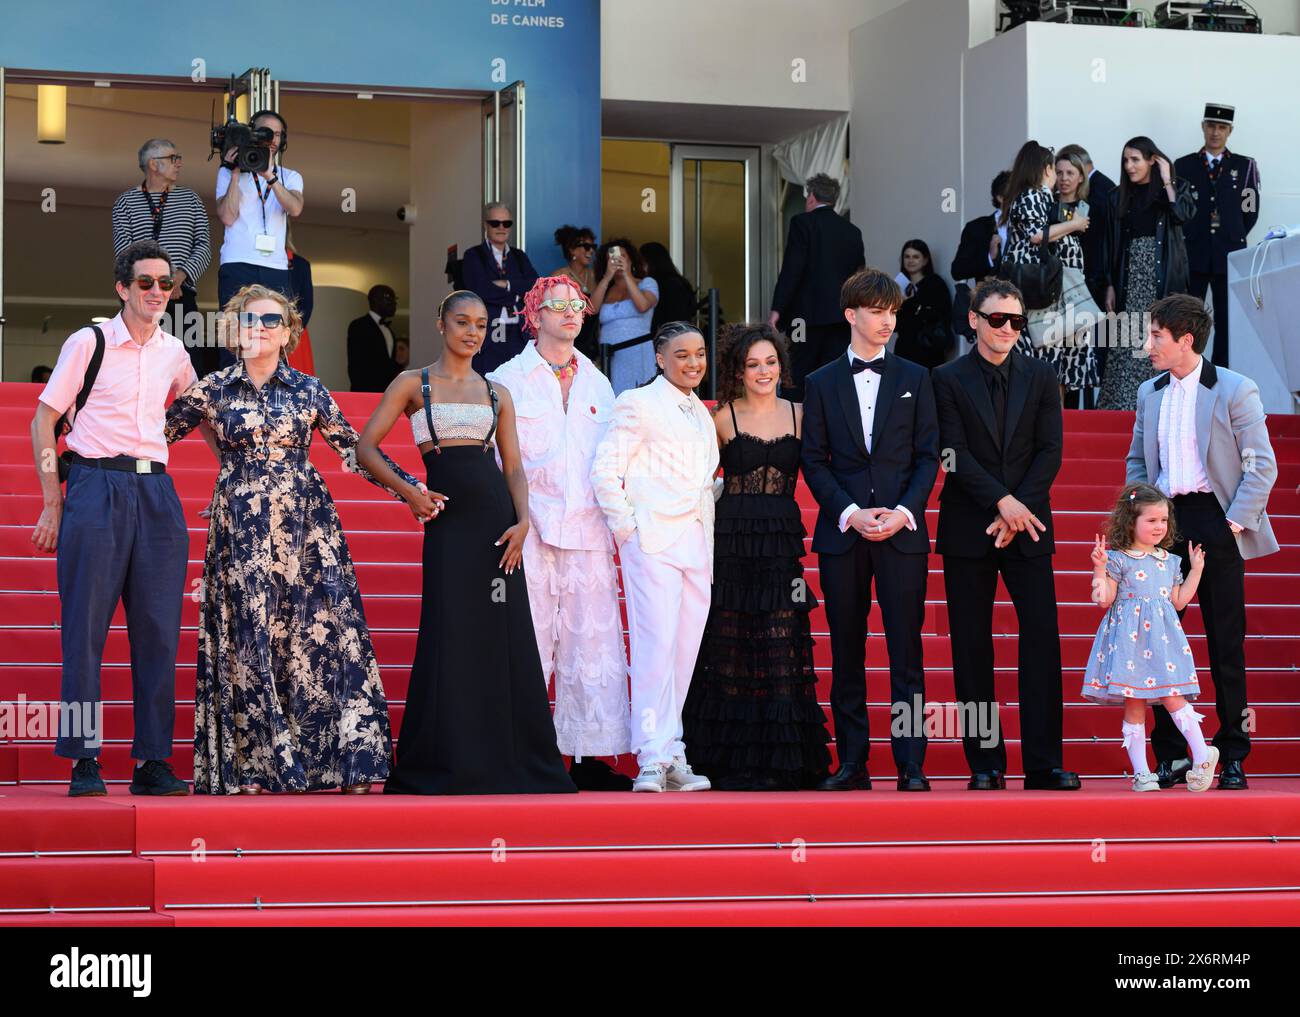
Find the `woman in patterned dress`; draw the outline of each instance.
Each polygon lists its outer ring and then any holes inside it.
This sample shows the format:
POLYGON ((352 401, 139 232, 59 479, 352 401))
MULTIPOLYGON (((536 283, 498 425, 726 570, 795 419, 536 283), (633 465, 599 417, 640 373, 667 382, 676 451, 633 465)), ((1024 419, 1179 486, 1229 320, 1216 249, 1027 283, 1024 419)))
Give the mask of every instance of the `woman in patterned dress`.
MULTIPOLYGON (((1013 264, 1034 264, 1039 262, 1043 228, 1048 230, 1049 252, 1068 267, 1084 271, 1084 256, 1079 234, 1089 228, 1089 217, 1076 215, 1066 221, 1059 221, 1052 190, 1057 180, 1052 150, 1030 140, 1020 150, 1013 165, 1004 200, 1009 228, 1004 261, 1013 264)), ((1019 352, 1049 361, 1056 371, 1062 392, 1093 387, 1101 382, 1092 345, 1077 345, 1068 337, 1064 343, 1035 347, 1026 331, 1018 340, 1019 352)), ((1063 301, 1042 311, 1067 314, 1063 301)))
MULTIPOLYGON (((318 430, 349 470, 377 483, 355 460, 357 436, 320 380, 290 368, 286 360, 302 330, 302 319, 286 297, 261 285, 241 289, 226 306, 226 322, 238 321, 239 360, 232 366, 204 377, 174 401, 167 412, 166 437, 172 443, 200 425, 221 461, 211 506, 201 605, 195 695, 195 792, 223 794, 330 789, 362 794, 388 775, 391 744, 387 707, 347 543, 329 490, 308 458, 313 432, 318 430)), ((398 493, 418 520, 432 515, 433 501, 412 476, 394 467, 405 485, 398 493)))
POLYGON ((1145 313, 1152 302, 1169 294, 1187 292, 1189 285, 1189 263, 1181 225, 1196 216, 1195 196, 1188 182, 1176 178, 1171 162, 1149 138, 1138 136, 1127 141, 1122 156, 1123 175, 1118 186, 1108 195, 1107 228, 1103 250, 1108 282, 1105 311, 1121 311, 1118 328, 1111 328, 1110 342, 1117 347, 1108 354, 1099 403, 1101 409, 1135 410, 1139 386, 1156 373, 1144 348, 1147 331, 1145 313))

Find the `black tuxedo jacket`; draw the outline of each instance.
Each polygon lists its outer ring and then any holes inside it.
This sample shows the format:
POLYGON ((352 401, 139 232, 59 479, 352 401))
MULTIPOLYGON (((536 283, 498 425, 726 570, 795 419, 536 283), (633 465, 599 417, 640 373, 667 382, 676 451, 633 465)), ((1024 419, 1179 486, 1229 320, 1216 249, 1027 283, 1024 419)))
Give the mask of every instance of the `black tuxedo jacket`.
POLYGON ((983 557, 992 546, 993 538, 984 531, 998 514, 997 502, 1009 493, 1028 507, 1047 528, 1036 543, 1024 532, 1016 535, 1007 550, 1030 558, 1055 552, 1049 493, 1062 463, 1063 423, 1057 375, 1048 362, 1012 351, 1004 439, 998 448, 991 397, 975 350, 935 369, 933 377, 942 449, 951 462, 941 493, 936 552, 957 557, 983 557))
POLYGON ((1113 180, 1099 170, 1095 170, 1088 180, 1089 190, 1088 200, 1091 207, 1104 206, 1109 195, 1117 186, 1113 180))
POLYGON ((383 392, 401 369, 388 352, 386 341, 379 326, 368 313, 349 323, 347 335, 347 353, 350 388, 352 392, 383 392))
POLYGON ((786 247, 771 307, 779 313, 784 327, 798 317, 808 325, 842 324, 845 320, 839 301, 842 284, 865 264, 863 239, 859 229, 827 205, 795 216, 791 221, 786 247))
POLYGON ((924 511, 938 472, 939 431, 929 371, 910 361, 887 352, 874 410, 871 453, 867 451, 860 407, 847 354, 811 373, 806 380, 803 418, 802 461, 805 479, 820 507, 811 548, 818 553, 846 553, 861 537, 851 528, 841 533, 838 518, 854 502, 861 508, 906 506, 915 518, 917 530, 901 529, 889 542, 903 553, 929 554, 930 547, 924 511))
POLYGON ((964 225, 957 251, 951 264, 951 277, 956 282, 973 279, 977 282, 988 276, 996 275, 996 267, 989 265, 988 251, 993 235, 997 232, 996 215, 991 214, 973 219, 964 225))

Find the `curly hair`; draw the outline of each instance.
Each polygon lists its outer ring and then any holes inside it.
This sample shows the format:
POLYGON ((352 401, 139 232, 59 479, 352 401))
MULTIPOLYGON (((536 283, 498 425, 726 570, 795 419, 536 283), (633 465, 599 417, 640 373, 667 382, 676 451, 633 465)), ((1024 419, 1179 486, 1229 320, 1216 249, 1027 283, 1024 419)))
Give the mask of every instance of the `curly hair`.
POLYGON ((1110 547, 1123 551, 1132 546, 1134 540, 1135 524, 1145 508, 1163 503, 1168 506, 1169 524, 1165 537, 1158 546, 1167 550, 1172 547, 1177 538, 1174 507, 1170 499, 1157 488, 1149 484, 1140 482, 1127 485, 1121 492, 1106 524, 1106 539, 1110 547))
POLYGON ((304 329, 304 323, 296 301, 275 290, 260 284, 244 286, 230 298, 222 309, 218 322, 218 333, 221 344, 227 346, 233 350, 237 349, 237 341, 233 344, 228 342, 233 332, 237 337, 239 315, 250 303, 260 300, 273 300, 281 305, 289 330, 289 338, 280 351, 284 359, 296 349, 304 329))
POLYGON ((735 323, 724 326, 720 331, 717 342, 717 388, 716 399, 719 406, 745 396, 744 373, 746 360, 752 347, 760 342, 770 342, 776 350, 780 371, 780 383, 785 386, 791 385, 789 345, 785 335, 766 323, 735 323))
POLYGON ((572 277, 556 275, 539 278, 525 296, 523 308, 523 330, 535 336, 538 334, 535 320, 540 319, 542 302, 548 289, 561 286, 572 289, 585 303, 584 317, 592 312, 592 304, 572 277))

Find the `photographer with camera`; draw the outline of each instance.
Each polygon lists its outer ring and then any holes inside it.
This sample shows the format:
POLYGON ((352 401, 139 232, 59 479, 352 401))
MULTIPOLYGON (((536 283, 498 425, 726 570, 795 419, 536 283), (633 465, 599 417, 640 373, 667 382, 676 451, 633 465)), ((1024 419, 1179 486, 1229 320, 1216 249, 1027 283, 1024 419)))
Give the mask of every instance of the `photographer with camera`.
POLYGON ((197 303, 197 281, 208 266, 211 254, 208 216, 200 198, 192 189, 176 185, 181 172, 182 157, 170 140, 152 137, 139 148, 138 163, 145 176, 141 184, 122 193, 114 202, 111 215, 114 255, 119 256, 135 241, 153 240, 161 244, 171 257, 175 267, 173 278, 175 283, 167 309, 166 330, 183 340, 197 375, 201 377, 217 368, 216 349, 206 344, 197 303))
MULTIPOLYGON (((227 124, 220 143, 224 153, 216 182, 217 213, 225 228, 218 278, 218 305, 223 307, 244 286, 259 284, 293 297, 285 242, 287 218, 300 215, 304 207, 302 175, 279 164, 279 156, 287 148, 287 128, 280 114, 265 109, 252 116, 251 133, 237 124, 227 124)), ((221 352, 222 367, 234 363, 234 354, 224 348, 221 352)))

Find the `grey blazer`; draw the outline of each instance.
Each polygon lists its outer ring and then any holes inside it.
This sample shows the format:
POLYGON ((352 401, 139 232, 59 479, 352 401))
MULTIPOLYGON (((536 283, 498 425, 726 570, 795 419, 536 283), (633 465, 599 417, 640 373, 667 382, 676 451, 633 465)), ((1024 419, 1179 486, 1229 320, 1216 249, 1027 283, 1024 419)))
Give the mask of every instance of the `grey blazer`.
MULTIPOLYGON (((1196 406, 1198 447, 1213 491, 1228 518, 1244 528, 1236 537, 1242 558, 1248 561, 1280 550, 1266 513, 1267 500, 1278 473, 1265 422, 1266 417, 1255 381, 1203 359, 1196 406)), ((1138 392, 1133 438, 1127 458, 1127 482, 1155 482, 1159 474, 1158 424, 1161 403, 1170 382, 1167 371, 1143 383, 1138 392)))

